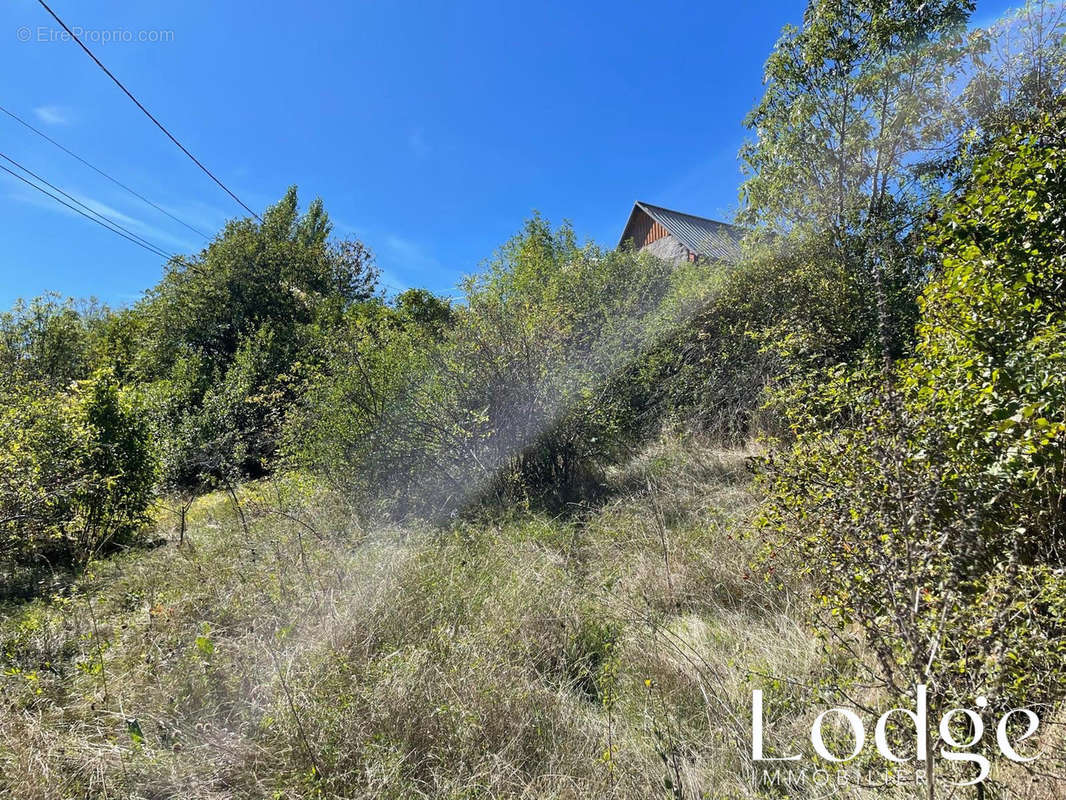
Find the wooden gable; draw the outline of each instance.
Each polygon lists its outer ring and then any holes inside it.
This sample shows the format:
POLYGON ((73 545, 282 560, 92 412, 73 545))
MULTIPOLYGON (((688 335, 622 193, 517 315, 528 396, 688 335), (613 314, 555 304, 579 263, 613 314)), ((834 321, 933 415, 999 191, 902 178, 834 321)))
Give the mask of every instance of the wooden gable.
POLYGON ((655 220, 645 211, 635 206, 622 236, 622 242, 632 241, 635 249, 640 250, 655 241, 669 235, 669 231, 661 224, 655 220))

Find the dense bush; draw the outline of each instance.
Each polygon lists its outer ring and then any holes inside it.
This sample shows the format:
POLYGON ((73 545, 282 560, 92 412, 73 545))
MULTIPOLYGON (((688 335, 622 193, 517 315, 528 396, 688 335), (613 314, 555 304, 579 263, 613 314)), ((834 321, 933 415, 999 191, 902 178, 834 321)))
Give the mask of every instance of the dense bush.
POLYGON ((971 183, 960 196, 949 198, 928 239, 943 265, 923 294, 916 355, 891 369, 836 370, 827 386, 792 386, 797 393, 786 401, 796 442, 780 448, 768 464, 772 504, 769 518, 788 543, 795 543, 816 584, 821 603, 838 621, 857 623, 877 655, 883 680, 900 693, 917 681, 928 683, 946 700, 986 695, 992 710, 1061 698, 1066 650, 1066 505, 1066 383, 1063 378, 1066 355, 1066 251, 1061 232, 1066 213, 1066 148, 1061 119, 1049 119, 1033 131, 1013 130, 975 168, 971 183))
POLYGON ((99 372, 89 379, 75 383, 69 392, 57 393, 29 387, 4 395, 0 420, 0 560, 21 563, 42 559, 54 565, 81 564, 99 552, 130 541, 147 518, 156 478, 156 466, 143 410, 129 392, 122 391, 110 373, 99 372))
MULTIPOLYGON (((368 251, 357 241, 330 241, 331 224, 319 200, 300 216, 294 188, 257 223, 247 219, 230 222, 198 257, 172 259, 161 282, 133 307, 115 312, 93 302, 62 301, 52 295, 17 305, 0 317, 0 458, 4 460, 0 505, 4 557, 9 561, 82 562, 99 550, 128 540, 142 521, 159 477, 164 492, 202 490, 214 480, 232 481, 267 471, 275 451, 283 415, 297 394, 303 363, 311 363, 345 312, 374 295, 377 274, 368 251)), ((410 313, 433 316, 431 307, 419 308, 412 297, 410 313)))
POLYGON ((134 379, 147 384, 154 430, 161 444, 165 482, 174 487, 199 487, 208 478, 236 479, 265 473, 275 452, 278 428, 285 409, 295 399, 292 378, 299 362, 314 352, 316 343, 337 323, 345 309, 369 298, 374 292, 377 274, 368 251, 358 241, 330 241, 331 223, 320 201, 314 201, 303 215, 299 214, 296 190, 291 188, 282 200, 265 212, 261 225, 248 218, 231 222, 197 258, 171 260, 163 279, 132 312, 141 331, 134 361, 134 379))
POLYGON ((328 364, 312 383, 301 412, 291 418, 290 431, 296 456, 333 476, 354 496, 383 502, 394 513, 447 513, 476 498, 545 499, 558 504, 582 495, 596 482, 599 469, 627 443, 635 425, 625 389, 617 379, 653 341, 663 300, 669 288, 669 267, 647 256, 580 245, 568 225, 554 230, 543 220, 534 217, 482 272, 464 282, 465 304, 450 307, 421 295, 402 297, 398 307, 365 307, 350 313, 346 334, 335 337, 328 364))
POLYGON ((0 573, 32 573, 26 565, 77 566, 137 540, 155 494, 180 494, 180 550, 114 561, 50 599, 44 593, 0 627, 4 717, 0 722, 0 784, 64 798, 76 790, 188 796, 234 791, 292 796, 546 796, 755 795, 764 787, 744 780, 752 687, 775 688, 773 728, 796 742, 822 689, 873 709, 928 683, 934 712, 989 697, 985 721, 1005 708, 1063 700, 1066 687, 1066 116, 1056 115, 1066 71, 1059 19, 1045 34, 1041 15, 1023 30, 1041 43, 1001 74, 982 62, 988 40, 963 35, 972 0, 810 0, 801 26, 786 28, 766 67, 766 94, 747 119, 755 138, 742 149, 747 237, 739 264, 666 264, 643 252, 603 250, 536 216, 449 300, 418 288, 385 300, 369 253, 359 242, 336 242, 320 201, 300 214, 294 189, 257 221, 231 221, 199 256, 171 260, 159 285, 123 312, 44 297, 0 315, 0 573), (750 518, 761 503, 767 581, 754 580, 750 518), (812 589, 823 647, 809 640, 794 588, 812 589), (353 525, 355 516, 408 518, 409 525, 353 525), (761 468, 763 496, 747 486, 746 465, 761 468), (711 436, 661 435, 673 423, 711 436), (745 445, 759 432, 769 433, 758 458, 745 445), (283 464, 294 472, 245 485, 283 464))
MULTIPOLYGON (((869 272, 841 262, 838 243, 827 234, 798 229, 782 236, 752 232, 740 262, 735 265, 695 265, 676 276, 677 289, 672 299, 675 328, 665 333, 646 363, 654 386, 650 403, 662 417, 678 419, 726 442, 741 442, 762 431, 775 431, 778 421, 762 412, 767 390, 775 386, 789 369, 816 372, 837 363, 856 363, 883 350, 878 332, 877 293, 869 272)), ((892 248, 900 251, 893 263, 902 268, 882 280, 892 317, 903 329, 916 314, 916 295, 922 258, 903 254, 905 244, 897 241, 892 248)), ((910 349, 912 337, 900 333, 888 344, 894 354, 910 349)))
POLYGON ((15 388, 21 385, 36 384, 56 389, 66 389, 72 381, 86 378, 106 358, 111 347, 108 337, 111 315, 109 309, 92 301, 78 303, 72 300, 61 300, 58 295, 50 294, 28 301, 18 301, 11 310, 0 314, 0 384, 15 388))

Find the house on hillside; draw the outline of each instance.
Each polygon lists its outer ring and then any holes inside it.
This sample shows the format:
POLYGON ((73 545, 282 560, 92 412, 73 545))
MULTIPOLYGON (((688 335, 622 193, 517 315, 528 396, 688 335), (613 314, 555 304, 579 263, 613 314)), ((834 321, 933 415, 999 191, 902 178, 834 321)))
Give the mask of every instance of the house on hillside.
POLYGON ((733 225, 636 201, 620 239, 619 247, 631 240, 635 249, 649 252, 663 259, 675 262, 704 260, 731 263, 738 262, 743 230, 733 225))

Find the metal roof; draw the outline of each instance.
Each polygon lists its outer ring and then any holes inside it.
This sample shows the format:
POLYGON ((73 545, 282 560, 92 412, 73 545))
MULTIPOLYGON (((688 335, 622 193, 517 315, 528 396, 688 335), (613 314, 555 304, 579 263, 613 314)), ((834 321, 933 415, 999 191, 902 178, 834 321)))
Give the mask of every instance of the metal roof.
POLYGON ((674 236, 693 253, 713 259, 734 263, 738 261, 740 256, 740 241, 744 234, 743 229, 733 225, 652 205, 637 201, 618 245, 624 243, 626 236, 638 210, 642 210, 674 236))

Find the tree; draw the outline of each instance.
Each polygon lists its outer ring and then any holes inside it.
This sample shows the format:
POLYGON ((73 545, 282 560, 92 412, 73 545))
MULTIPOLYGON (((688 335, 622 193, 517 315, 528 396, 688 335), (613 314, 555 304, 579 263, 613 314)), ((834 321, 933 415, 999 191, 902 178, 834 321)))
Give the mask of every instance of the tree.
POLYGON ((78 303, 71 299, 63 300, 56 294, 48 294, 26 302, 19 300, 10 311, 0 314, 0 380, 12 386, 33 383, 57 389, 67 388, 72 381, 85 378, 107 358, 104 340, 111 315, 109 309, 92 300, 78 303))
POLYGON ((746 202, 743 217, 749 224, 765 224, 778 230, 827 227, 839 242, 892 210, 886 200, 911 190, 909 166, 913 155, 928 143, 928 135, 953 100, 946 85, 963 60, 963 27, 974 6, 970 0, 871 2, 847 0, 813 0, 808 4, 802 28, 786 27, 765 67, 766 93, 745 121, 758 137, 740 151, 748 175, 741 192, 746 202))
POLYGON ((1011 708, 1058 702, 1066 693, 1066 503, 1066 384, 1062 380, 1066 342, 1066 257, 1061 225, 1066 216, 1066 140, 1061 117, 1048 117, 1033 130, 1013 129, 977 164, 964 194, 948 197, 927 241, 941 258, 941 271, 923 292, 916 355, 899 363, 885 384, 881 370, 837 370, 828 386, 807 382, 798 398, 787 402, 795 442, 778 446, 766 467, 770 491, 769 522, 798 552, 822 605, 835 622, 857 625, 877 658, 881 680, 897 696, 916 683, 929 684, 938 704, 969 704, 978 694, 987 698, 986 718, 1011 708))
POLYGON ((346 309, 373 296, 378 274, 368 250, 358 240, 330 241, 332 226, 320 200, 315 200, 301 217, 295 188, 291 188, 280 202, 266 211, 261 224, 249 219, 232 221, 196 258, 171 260, 162 281, 135 310, 145 340, 136 359, 135 378, 150 384, 155 431, 163 443, 166 482, 172 486, 198 486, 204 477, 231 479, 264 472, 275 452, 279 422, 296 395, 293 371, 315 351, 316 341, 340 322, 346 309))
POLYGON ((626 391, 619 391, 618 374, 651 344, 660 307, 669 286, 669 266, 644 254, 607 251, 578 243, 568 224, 555 229, 536 216, 485 267, 463 283, 466 304, 451 306, 422 293, 401 295, 395 309, 372 305, 352 311, 346 332, 335 337, 326 365, 313 381, 302 411, 291 418, 291 447, 306 463, 342 481, 346 494, 384 505, 391 514, 449 514, 481 499, 560 504, 579 497, 597 481, 600 468, 623 449, 630 433, 626 391))
POLYGON ((1026 124, 1057 110, 1066 84, 1066 13, 1061 3, 1044 0, 1026 0, 1025 4, 984 29, 979 29, 972 34, 965 71, 967 78, 959 98, 945 118, 942 136, 948 145, 944 159, 934 159, 930 167, 960 186, 968 179, 969 167, 1015 124, 1026 124))
POLYGON ((811 293, 819 284, 834 285, 839 275, 856 288, 855 305, 844 313, 864 323, 863 348, 892 358, 906 351, 916 313, 914 301, 927 268, 908 239, 924 212, 926 193, 912 168, 924 149, 933 145, 939 124, 952 101, 949 86, 964 56, 964 25, 973 7, 973 0, 899 1, 812 0, 807 6, 802 27, 786 27, 765 68, 766 93, 745 121, 757 136, 740 151, 747 177, 741 189, 745 205, 740 217, 744 223, 776 233, 765 245, 784 249, 810 238, 818 243, 819 258, 796 275, 797 294, 811 293))
POLYGON ((410 289, 403 292, 396 297, 394 303, 396 310, 401 318, 411 323, 433 332, 442 333, 454 320, 454 312, 450 301, 439 297, 424 289, 410 289))

